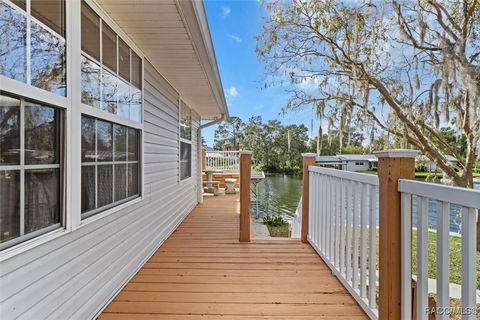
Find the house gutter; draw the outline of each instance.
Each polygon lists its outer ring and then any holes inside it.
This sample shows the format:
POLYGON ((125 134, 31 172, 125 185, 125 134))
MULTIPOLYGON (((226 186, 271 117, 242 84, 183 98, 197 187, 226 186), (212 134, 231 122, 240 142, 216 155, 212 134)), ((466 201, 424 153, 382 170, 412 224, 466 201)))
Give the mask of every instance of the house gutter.
POLYGON ((220 118, 215 119, 211 121, 199 126, 197 130, 197 136, 199 141, 197 141, 197 154, 199 158, 197 169, 197 181, 199 181, 201 185, 197 187, 197 202, 199 203, 203 203, 203 194, 202 189, 203 191, 202 170, 201 162, 202 146, 201 141, 202 133, 202 129, 204 129, 211 126, 219 123, 223 121, 229 117, 225 115, 227 114, 222 114, 220 118))

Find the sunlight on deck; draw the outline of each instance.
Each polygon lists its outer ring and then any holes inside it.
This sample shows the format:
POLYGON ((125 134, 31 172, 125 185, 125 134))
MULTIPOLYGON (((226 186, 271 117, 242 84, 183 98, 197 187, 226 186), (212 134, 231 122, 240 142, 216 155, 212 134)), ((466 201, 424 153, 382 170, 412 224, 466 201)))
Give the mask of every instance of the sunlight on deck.
POLYGON ((156 252, 106 309, 99 319, 166 319, 170 320, 209 319, 360 319, 367 319, 364 313, 310 246, 297 240, 255 240, 250 243, 238 243, 239 217, 238 196, 231 196, 209 197, 190 214, 171 237, 156 252))

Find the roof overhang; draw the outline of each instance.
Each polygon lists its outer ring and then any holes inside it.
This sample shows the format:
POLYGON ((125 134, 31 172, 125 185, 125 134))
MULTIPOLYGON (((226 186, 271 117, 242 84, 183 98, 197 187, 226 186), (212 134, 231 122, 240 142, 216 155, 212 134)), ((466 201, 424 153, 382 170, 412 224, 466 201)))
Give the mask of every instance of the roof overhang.
POLYGON ((140 1, 122 0, 97 0, 97 2, 130 38, 152 64, 172 85, 178 92, 183 100, 200 115, 202 119, 211 119, 218 118, 224 115, 228 117, 228 111, 211 37, 203 1, 187 0, 144 0, 140 1))

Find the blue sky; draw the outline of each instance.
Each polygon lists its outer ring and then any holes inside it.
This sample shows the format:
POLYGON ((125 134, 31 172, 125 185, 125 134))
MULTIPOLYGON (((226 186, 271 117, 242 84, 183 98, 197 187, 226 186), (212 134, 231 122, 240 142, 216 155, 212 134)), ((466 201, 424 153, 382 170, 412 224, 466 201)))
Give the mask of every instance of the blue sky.
MULTIPOLYGON (((310 135, 314 135, 311 130, 311 121, 314 116, 311 110, 306 110, 285 115, 279 115, 281 108, 285 106, 289 98, 283 87, 264 88, 265 71, 263 63, 258 58, 255 51, 256 45, 255 36, 261 33, 261 16, 266 13, 259 5, 259 1, 253 0, 221 1, 213 0, 206 0, 205 4, 217 59, 228 105, 231 116, 239 116, 246 122, 250 116, 257 115, 262 116, 263 120, 277 119, 286 124, 294 123, 298 124, 303 123, 310 129, 310 135)), ((213 146, 215 125, 202 131, 208 146, 213 146)))

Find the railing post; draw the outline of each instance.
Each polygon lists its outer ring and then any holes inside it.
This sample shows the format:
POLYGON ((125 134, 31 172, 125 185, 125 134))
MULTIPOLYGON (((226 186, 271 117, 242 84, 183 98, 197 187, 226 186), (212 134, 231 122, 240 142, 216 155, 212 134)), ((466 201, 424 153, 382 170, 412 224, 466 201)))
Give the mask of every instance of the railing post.
POLYGON ((201 161, 202 161, 201 165, 202 167, 202 171, 206 170, 206 148, 204 147, 202 147, 202 156, 201 161))
POLYGON ((251 171, 252 155, 252 151, 240 151, 240 223, 239 242, 250 242, 250 201, 251 194, 250 190, 251 182, 251 171))
POLYGON ((379 188, 379 288, 379 302, 378 306, 379 314, 379 319, 401 319, 401 268, 402 264, 401 257, 401 195, 398 191, 398 179, 415 179, 415 156, 419 153, 414 150, 387 150, 374 153, 379 159, 378 166, 379 188))
POLYGON ((309 210, 309 192, 310 194, 309 185, 309 172, 308 167, 315 164, 316 157, 316 153, 303 153, 303 184, 302 207, 302 214, 301 237, 301 242, 306 243, 308 242, 307 235, 308 237, 309 220, 308 222, 309 210))

